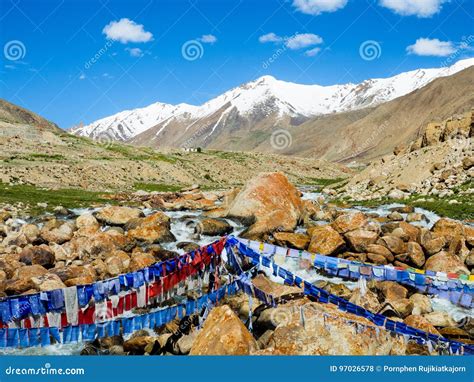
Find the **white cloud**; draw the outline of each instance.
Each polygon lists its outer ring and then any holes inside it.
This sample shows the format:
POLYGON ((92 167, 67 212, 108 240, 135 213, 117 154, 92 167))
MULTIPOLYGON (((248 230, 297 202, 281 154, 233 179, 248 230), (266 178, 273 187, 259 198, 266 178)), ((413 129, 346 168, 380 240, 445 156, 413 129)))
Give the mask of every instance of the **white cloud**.
POLYGON ((79 77, 80 80, 82 80, 86 79, 86 75, 83 73, 81 73, 81 75, 79 77))
POLYGON ((411 45, 406 48, 408 53, 417 55, 422 56, 439 56, 437 57, 447 56, 457 51, 452 42, 448 41, 441 41, 437 39, 420 38, 416 40, 415 44, 411 45))
POLYGON ((130 55, 130 56, 135 57, 143 57, 144 53, 143 52, 140 48, 126 48, 126 51, 128 51, 130 55))
POLYGON ((318 47, 305 51, 305 55, 309 57, 313 57, 317 55, 320 51, 321 49, 318 47))
POLYGON ((447 2, 450 0, 380 0, 380 5, 389 9, 390 9, 394 12, 403 16, 410 16, 415 15, 421 18, 428 18, 439 12, 442 8, 442 4, 447 2))
POLYGON ((294 50, 304 48, 315 45, 322 44, 323 40, 320 36, 313 34, 307 33, 302 34, 296 34, 285 40, 285 44, 287 48, 294 50))
POLYGON ((204 43, 208 43, 213 44, 216 42, 217 42, 217 37, 211 34, 205 34, 207 35, 202 35, 198 40, 204 43))
POLYGON ((275 43, 282 42, 283 40, 283 38, 279 36, 272 32, 267 34, 266 34, 259 37, 259 42, 264 43, 271 42, 275 43))
POLYGON ((349 0, 294 0, 293 5, 296 9, 303 13, 313 15, 318 15, 324 12, 334 12, 345 7, 349 0))
POLYGON ((108 39, 121 42, 122 43, 135 42, 135 43, 152 41, 153 37, 152 33, 145 31, 143 25, 137 24, 133 21, 127 18, 123 18, 120 20, 111 22, 103 28, 103 32, 107 37, 108 39))

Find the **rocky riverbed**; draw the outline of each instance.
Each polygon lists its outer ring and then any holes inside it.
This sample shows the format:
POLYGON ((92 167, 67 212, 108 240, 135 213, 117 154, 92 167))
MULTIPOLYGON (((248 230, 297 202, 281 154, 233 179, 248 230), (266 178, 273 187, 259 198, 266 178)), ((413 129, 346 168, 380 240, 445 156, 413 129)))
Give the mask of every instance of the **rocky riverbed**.
MULTIPOLYGON (((474 271, 474 228, 469 224, 440 217, 428 211, 401 204, 384 206, 374 209, 335 205, 327 202, 323 195, 297 190, 282 173, 264 173, 252 179, 241 189, 205 192, 196 186, 174 193, 144 192, 118 194, 113 197, 118 204, 75 210, 56 207, 53 213, 35 217, 24 216, 15 206, 5 206, 0 212, 0 293, 2 297, 27 294, 90 283, 140 269, 189 251, 227 234, 321 254, 380 265, 390 265, 469 275, 474 271)), ((250 306, 247 296, 237 295, 228 298, 212 310, 199 331, 198 317, 187 317, 185 322, 175 321, 153 331, 138 331, 128 338, 120 336, 106 338, 90 344, 65 345, 17 351, 13 353, 154 354, 428 354, 434 349, 405 342, 403 338, 378 329, 368 320, 339 310, 330 304, 321 304, 306 298, 292 298, 277 308, 250 306), (249 309, 253 310, 253 332, 248 331, 249 309)), ((422 294, 394 282, 354 282, 324 276, 313 268, 303 267, 298 263, 287 263, 292 270, 319 286, 375 313, 380 312, 390 317, 426 331, 468 343, 474 343, 474 329, 471 311, 455 306, 446 301, 422 294)), ((276 296, 301 295, 301 289, 280 285, 281 281, 261 274, 252 280, 260 288, 276 296)))

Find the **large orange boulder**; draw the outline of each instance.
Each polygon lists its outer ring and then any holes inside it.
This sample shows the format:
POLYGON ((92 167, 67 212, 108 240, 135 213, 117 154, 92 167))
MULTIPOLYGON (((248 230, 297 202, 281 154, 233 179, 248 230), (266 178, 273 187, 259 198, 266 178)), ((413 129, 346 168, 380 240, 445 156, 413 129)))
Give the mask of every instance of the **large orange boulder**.
POLYGON ((243 220, 253 224, 241 235, 245 237, 255 237, 276 231, 293 231, 302 217, 303 213, 303 206, 299 191, 291 184, 283 173, 279 172, 272 173, 262 173, 250 180, 232 202, 227 212, 227 216, 243 220))

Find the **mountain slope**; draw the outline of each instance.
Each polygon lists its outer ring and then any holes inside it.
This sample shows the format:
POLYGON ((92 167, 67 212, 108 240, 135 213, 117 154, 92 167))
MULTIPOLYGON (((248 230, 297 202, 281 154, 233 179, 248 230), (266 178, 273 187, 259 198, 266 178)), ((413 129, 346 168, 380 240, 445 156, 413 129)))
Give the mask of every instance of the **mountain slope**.
MULTIPOLYGON (((367 80, 359 84, 350 84, 329 86, 303 85, 280 81, 270 76, 265 76, 231 90, 199 106, 194 106, 186 104, 172 105, 157 103, 144 108, 125 111, 97 121, 87 126, 71 129, 72 134, 98 139, 129 140, 137 144, 150 144, 156 147, 166 147, 193 146, 216 147, 215 141, 222 141, 221 135, 235 135, 237 142, 246 137, 239 136, 239 131, 251 130, 256 132, 253 137, 259 145, 258 134, 263 131, 263 136, 276 127, 289 127, 298 125, 317 116, 372 107, 404 95, 427 84, 437 78, 451 75, 474 64, 474 59, 460 61, 449 68, 421 69, 400 74, 391 78, 367 80)), ((240 148, 246 148, 246 143, 240 148)))
POLYGON ((29 125, 31 129, 35 129, 39 131, 44 131, 59 132, 61 131, 57 125, 30 111, 0 98, 0 126, 4 126, 12 124, 29 125))
MULTIPOLYGON (((326 116, 309 121, 291 130, 292 140, 292 145, 279 153, 285 154, 316 157, 334 161, 368 160, 392 152, 396 146, 406 144, 416 137, 427 123, 438 120, 443 120, 454 114, 461 113, 468 111, 474 106, 474 66, 451 76, 437 79, 426 86, 409 94, 371 109, 365 109, 358 112, 350 112, 332 116, 326 116)), ((262 145, 255 148, 260 151, 271 151, 268 146, 262 145)))

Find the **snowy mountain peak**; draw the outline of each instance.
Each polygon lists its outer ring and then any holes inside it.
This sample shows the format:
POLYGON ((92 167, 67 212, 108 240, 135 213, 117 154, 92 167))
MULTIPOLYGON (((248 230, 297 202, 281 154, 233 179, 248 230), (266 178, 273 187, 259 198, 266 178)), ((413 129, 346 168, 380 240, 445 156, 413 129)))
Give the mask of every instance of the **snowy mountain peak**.
POLYGON ((310 117, 337 112, 342 112, 375 106, 407 94, 426 85, 436 78, 452 75, 474 64, 474 58, 459 61, 449 67, 426 69, 419 69, 398 74, 392 77, 369 79, 357 84, 348 84, 327 86, 298 84, 279 80, 267 74, 255 80, 234 88, 199 106, 190 105, 185 103, 174 105, 157 102, 144 108, 123 111, 114 115, 101 119, 86 126, 72 129, 73 134, 95 138, 105 135, 112 139, 126 141, 161 123, 168 125, 173 121, 184 121, 186 126, 215 114, 217 123, 225 124, 225 117, 234 109, 242 118, 255 112, 261 115, 267 115, 298 117, 310 117))

